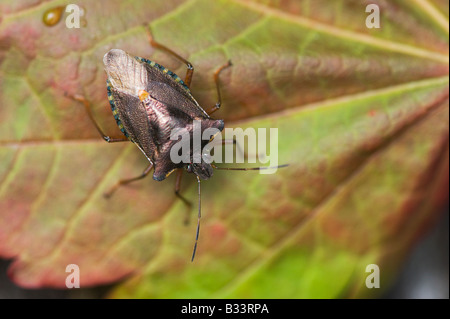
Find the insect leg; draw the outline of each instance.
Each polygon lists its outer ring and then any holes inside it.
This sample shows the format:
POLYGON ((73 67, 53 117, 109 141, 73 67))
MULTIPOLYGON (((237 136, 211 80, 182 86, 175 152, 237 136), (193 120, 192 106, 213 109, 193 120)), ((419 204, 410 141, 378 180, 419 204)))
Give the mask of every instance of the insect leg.
POLYGON ((180 199, 181 199, 186 206, 187 208, 186 214, 184 222, 186 224, 188 224, 189 218, 189 214, 192 208, 192 203, 180 194, 181 182, 183 171, 183 169, 178 169, 177 172, 175 186, 175 195, 180 199))
POLYGON ((228 61, 228 62, 217 69, 214 74, 214 79, 216 86, 218 101, 207 113, 210 115, 220 109, 221 105, 221 98, 220 87, 219 74, 225 69, 231 66, 232 66, 231 60, 228 61))
POLYGON ((112 195, 120 186, 125 185, 134 181, 136 181, 144 178, 149 174, 153 167, 153 165, 151 162, 145 170, 144 170, 142 174, 136 177, 128 179, 120 180, 114 185, 111 187, 109 191, 104 194, 104 195, 106 198, 110 198, 112 195))
POLYGON ((146 27, 147 32, 149 41, 152 47, 157 48, 173 56, 177 59, 183 62, 187 66, 187 70, 184 82, 186 86, 190 87, 190 84, 193 76, 194 70, 194 68, 192 64, 188 61, 170 49, 163 45, 155 41, 152 36, 149 29, 146 27))
POLYGON ((65 93, 65 96, 71 98, 76 101, 83 103, 83 104, 88 115, 90 119, 104 140, 109 143, 129 141, 127 137, 123 136, 118 138, 111 138, 111 137, 104 134, 104 133, 93 116, 89 101, 84 97, 80 95, 76 94, 72 96, 65 93))

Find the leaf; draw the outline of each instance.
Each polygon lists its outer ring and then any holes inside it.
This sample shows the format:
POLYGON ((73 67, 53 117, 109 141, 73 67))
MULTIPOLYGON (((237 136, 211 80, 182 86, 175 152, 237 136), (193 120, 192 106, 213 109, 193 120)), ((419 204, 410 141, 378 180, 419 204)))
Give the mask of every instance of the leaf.
MULTIPOLYGON (((63 3, 59 1, 43 2, 25 1, 3 1, 0 5, 0 256, 15 259, 8 273, 19 286, 65 288, 66 265, 77 264, 80 268, 81 287, 121 281, 111 293, 110 297, 168 298, 263 298, 372 297, 380 292, 365 288, 366 265, 377 264, 381 270, 381 287, 386 289, 420 234, 436 219, 439 206, 448 199, 448 3, 444 1, 376 1, 381 11, 381 29, 367 29, 364 1, 242 1, 237 0, 99 1, 78 1, 86 9, 84 28, 67 29, 63 20, 52 28, 41 23, 44 12, 63 3), (213 179, 202 183, 202 228, 195 263, 190 263, 197 219, 193 211, 189 226, 184 225, 185 207, 173 194, 174 176, 162 183, 148 179, 122 188, 108 201, 102 196, 118 179, 138 176, 148 164, 134 144, 104 144, 81 106, 63 94, 83 94, 93 105, 95 116, 106 133, 120 136, 106 98, 102 57, 110 48, 118 48, 155 61, 184 76, 185 66, 148 44, 143 23, 149 26, 155 39, 191 61, 196 68, 191 90, 205 110, 216 102, 213 71, 230 58, 234 66, 221 75, 223 106, 214 116, 224 118, 228 127, 278 128, 278 164, 291 164, 272 175, 244 172, 216 171, 213 179)), ((196 202, 196 183, 192 176, 184 176, 182 188, 184 196, 196 202)))

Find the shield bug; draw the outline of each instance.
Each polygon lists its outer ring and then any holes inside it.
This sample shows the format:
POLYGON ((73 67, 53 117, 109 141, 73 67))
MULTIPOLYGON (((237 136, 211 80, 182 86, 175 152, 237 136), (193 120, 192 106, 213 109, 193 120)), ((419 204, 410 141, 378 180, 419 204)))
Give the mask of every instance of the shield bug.
MULTIPOLYGON (((184 80, 168 69, 152 61, 139 57, 133 56, 119 49, 113 49, 106 53, 103 59, 104 66, 107 76, 107 94, 114 117, 119 128, 124 136, 120 138, 112 138, 104 134, 92 115, 89 102, 82 96, 76 95, 71 97, 83 103, 90 118, 105 141, 110 143, 114 142, 129 141, 134 142, 150 163, 140 176, 119 181, 105 194, 108 198, 120 186, 144 178, 153 170, 153 179, 161 181, 168 177, 172 172, 177 171, 175 193, 189 208, 193 205, 179 193, 183 170, 196 175, 198 186, 198 214, 195 241, 191 261, 195 256, 199 236, 201 213, 201 181, 211 178, 214 169, 241 170, 261 170, 269 167, 241 168, 220 168, 203 160, 199 161, 194 160, 194 152, 191 151, 188 162, 175 163, 171 160, 170 151, 177 141, 171 139, 170 135, 172 131, 180 128, 185 130, 193 141, 193 121, 200 121, 202 133, 209 128, 213 128, 221 132, 224 127, 224 121, 214 119, 209 116, 221 107, 221 97, 219 85, 219 74, 225 69, 232 65, 230 61, 217 69, 214 74, 218 98, 218 102, 207 112, 202 108, 192 95, 189 87, 191 82, 194 70, 192 64, 168 48, 154 41, 148 31, 150 44, 154 47, 162 50, 186 64, 187 70, 184 80)), ((210 136, 210 140, 201 140, 201 150, 215 137, 210 136)))

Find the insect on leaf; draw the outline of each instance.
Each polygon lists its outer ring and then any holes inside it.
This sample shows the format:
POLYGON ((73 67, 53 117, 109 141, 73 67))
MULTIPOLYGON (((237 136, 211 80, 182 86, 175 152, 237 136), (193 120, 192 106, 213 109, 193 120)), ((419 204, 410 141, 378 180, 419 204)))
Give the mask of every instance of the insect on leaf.
MULTIPOLYGON (((85 10, 80 28, 66 28, 67 13, 52 27, 43 23, 44 12, 57 6, 52 2, 6 1, 0 3, 0 257, 14 260, 8 271, 12 281, 23 287, 65 287, 67 265, 78 264, 82 288, 121 281, 110 293, 109 297, 176 298, 251 298, 374 297, 387 288, 421 234, 436 220, 440 206, 448 200, 448 90, 448 1, 419 1, 371 1, 380 7, 380 28, 366 28, 365 1, 310 1, 208 0, 125 1, 77 1, 85 10), (226 127, 278 129, 278 164, 291 164, 271 175, 248 172, 215 171, 214 177, 202 183, 202 229, 195 263, 189 261, 196 228, 196 210, 191 212, 189 225, 184 225, 185 205, 174 194, 174 175, 159 183, 150 178, 122 187, 108 200, 102 195, 120 179, 139 176, 149 162, 132 143, 104 143, 81 105, 63 94, 80 94, 90 101, 95 116, 103 130, 112 136, 121 136, 108 103, 102 57, 113 48, 155 61, 184 78, 185 65, 149 45, 144 24, 149 27, 154 38, 190 61, 196 67, 190 91, 204 109, 212 107, 216 101, 213 71, 231 58, 234 66, 221 75, 223 105, 213 117, 224 120, 226 127), (381 289, 367 289, 365 268, 370 264, 378 264, 381 274, 381 289)), ((182 180, 182 195, 196 202, 197 182, 188 174, 182 180)))

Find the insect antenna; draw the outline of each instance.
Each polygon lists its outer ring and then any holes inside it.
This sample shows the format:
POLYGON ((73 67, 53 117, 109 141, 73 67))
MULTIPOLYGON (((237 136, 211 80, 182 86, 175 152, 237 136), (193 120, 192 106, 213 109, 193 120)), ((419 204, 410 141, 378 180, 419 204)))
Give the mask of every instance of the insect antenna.
POLYGON ((198 186, 198 215, 197 228, 196 233, 195 242, 192 255, 191 262, 193 262, 196 252, 199 235, 200 228, 201 210, 201 185, 200 178, 201 177, 197 176, 198 186))
POLYGON ((237 168, 219 167, 215 166, 217 165, 212 164, 211 165, 214 169, 223 170, 237 170, 241 171, 254 170, 275 169, 281 168, 289 166, 289 164, 285 164, 276 166, 265 166, 259 167, 241 168, 237 168))

